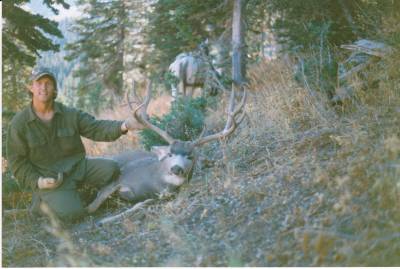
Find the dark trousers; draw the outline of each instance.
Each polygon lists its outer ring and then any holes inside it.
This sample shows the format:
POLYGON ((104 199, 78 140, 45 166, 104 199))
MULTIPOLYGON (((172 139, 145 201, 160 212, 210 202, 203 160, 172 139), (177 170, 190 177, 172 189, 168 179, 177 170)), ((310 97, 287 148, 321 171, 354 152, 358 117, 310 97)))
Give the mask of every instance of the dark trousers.
POLYGON ((70 172, 64 175, 64 179, 63 184, 56 189, 52 190, 40 190, 38 194, 41 203, 46 203, 51 210, 62 220, 73 220, 81 217, 86 213, 85 206, 78 190, 82 188, 91 188, 97 190, 104 186, 110 182, 117 179, 120 173, 120 169, 117 163, 113 160, 98 158, 90 158, 83 160, 70 172))

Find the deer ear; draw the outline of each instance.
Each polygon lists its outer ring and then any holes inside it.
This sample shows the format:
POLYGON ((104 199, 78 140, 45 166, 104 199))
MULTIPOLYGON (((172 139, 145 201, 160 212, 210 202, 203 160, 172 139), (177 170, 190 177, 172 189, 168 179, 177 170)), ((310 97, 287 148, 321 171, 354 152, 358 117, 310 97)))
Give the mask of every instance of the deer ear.
POLYGON ((162 159, 169 153, 169 146, 154 146, 151 148, 151 152, 155 153, 160 161, 162 159))

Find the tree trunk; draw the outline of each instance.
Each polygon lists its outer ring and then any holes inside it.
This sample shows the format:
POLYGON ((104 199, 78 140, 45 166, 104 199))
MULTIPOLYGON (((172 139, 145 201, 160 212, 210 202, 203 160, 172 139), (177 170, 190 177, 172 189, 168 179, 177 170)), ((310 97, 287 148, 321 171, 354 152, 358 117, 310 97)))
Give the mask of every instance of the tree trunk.
MULTIPOLYGON (((234 0, 233 16, 232 25, 232 81, 232 90, 231 94, 237 96, 242 86, 243 82, 243 35, 243 18, 242 13, 245 0, 234 0)), ((232 118, 229 118, 225 126, 226 131, 232 124, 232 118)), ((231 102, 228 110, 231 114, 235 106, 235 102, 231 102)))
POLYGON ((243 83, 243 50, 242 52, 243 44, 243 13, 242 15, 243 7, 243 2, 246 0, 234 0, 234 2, 232 28, 232 71, 233 87, 237 87, 243 83))

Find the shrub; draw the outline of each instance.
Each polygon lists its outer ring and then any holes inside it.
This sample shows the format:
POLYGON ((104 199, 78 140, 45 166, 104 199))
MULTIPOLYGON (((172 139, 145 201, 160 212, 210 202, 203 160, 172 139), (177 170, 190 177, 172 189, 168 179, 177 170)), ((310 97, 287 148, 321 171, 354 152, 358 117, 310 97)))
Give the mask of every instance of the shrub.
MULTIPOLYGON (((163 117, 151 117, 150 122, 168 132, 173 138, 185 141, 191 140, 198 136, 202 130, 204 121, 206 105, 207 105, 207 98, 202 97, 187 100, 184 98, 177 98, 172 104, 170 112, 163 117)), ((140 132, 140 142, 148 151, 152 146, 159 145, 167 145, 167 142, 162 139, 158 134, 151 130, 145 129, 140 132)))
POLYGON ((299 53, 295 52, 293 53, 300 59, 295 71, 295 78, 297 82, 301 83, 303 87, 309 88, 314 91, 319 91, 325 93, 330 98, 332 98, 335 91, 338 67, 338 58, 334 51, 334 47, 329 43, 328 38, 330 31, 330 23, 321 26, 319 25, 314 25, 310 24, 309 28, 313 37, 314 43, 311 44, 306 48, 299 46, 299 53))

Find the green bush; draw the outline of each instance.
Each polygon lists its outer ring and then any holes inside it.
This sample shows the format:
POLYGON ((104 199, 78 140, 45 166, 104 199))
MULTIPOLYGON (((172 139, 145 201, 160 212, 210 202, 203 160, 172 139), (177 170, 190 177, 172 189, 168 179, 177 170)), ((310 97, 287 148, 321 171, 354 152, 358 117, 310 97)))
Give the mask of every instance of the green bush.
POLYGON ((295 50, 293 55, 296 55, 299 61, 295 74, 295 80, 314 91, 319 91, 325 93, 330 98, 332 98, 335 90, 338 70, 338 56, 334 51, 334 46, 330 45, 328 37, 330 32, 331 23, 327 23, 321 25, 309 23, 310 36, 312 36, 314 41, 306 48, 300 46, 298 54, 295 50))
MULTIPOLYGON (((205 111, 207 104, 207 99, 203 97, 191 99, 180 98, 176 99, 172 104, 170 112, 163 117, 151 117, 150 122, 166 131, 175 139, 186 141, 194 139, 201 133, 203 127, 205 115, 205 111)), ((145 129, 140 132, 140 142, 147 151, 153 146, 160 145, 167 145, 167 142, 162 139, 158 134, 151 130, 145 129)))
POLYGON ((338 63, 336 58, 333 54, 328 48, 324 48, 321 54, 319 54, 312 52, 306 57, 300 60, 298 67, 295 73, 295 79, 304 86, 314 91, 319 91, 324 93, 330 98, 332 98, 335 91, 337 81, 338 63))

